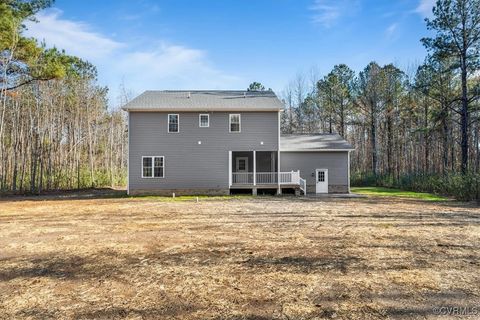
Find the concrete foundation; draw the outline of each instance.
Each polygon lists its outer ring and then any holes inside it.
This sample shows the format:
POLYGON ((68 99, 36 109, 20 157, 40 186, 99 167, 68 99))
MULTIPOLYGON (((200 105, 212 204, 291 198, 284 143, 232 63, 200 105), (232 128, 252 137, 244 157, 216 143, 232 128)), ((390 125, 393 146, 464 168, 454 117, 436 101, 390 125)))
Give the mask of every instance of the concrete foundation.
POLYGON ((168 196, 172 196, 173 193, 175 193, 175 196, 192 195, 213 195, 211 196, 220 195, 230 195, 230 189, 158 189, 156 190, 130 190, 129 195, 147 195, 168 196))
MULTIPOLYGON (((155 190, 130 190, 129 195, 150 195, 167 196, 171 196, 175 192, 175 196, 190 195, 230 195, 230 189, 157 189, 155 190)), ((349 194, 348 185, 329 185, 329 194, 349 194)), ((307 185, 307 194, 315 194, 316 190, 316 185, 307 185)), ((252 195, 257 195, 257 188, 251 188, 252 192, 252 195)), ((300 196, 300 189, 295 187, 295 194, 300 196)), ((277 188, 277 194, 279 195, 283 194, 281 188, 277 188)))
POLYGON ((349 190, 348 185, 329 185, 328 191, 330 192, 328 193, 335 193, 340 194, 345 193, 349 193, 349 190))
MULTIPOLYGON (((328 188, 328 192, 329 194, 333 193, 338 194, 344 194, 349 193, 349 190, 348 185, 329 185, 328 188)), ((316 186, 314 185, 307 185, 307 193, 310 194, 315 194, 316 192, 316 186)))

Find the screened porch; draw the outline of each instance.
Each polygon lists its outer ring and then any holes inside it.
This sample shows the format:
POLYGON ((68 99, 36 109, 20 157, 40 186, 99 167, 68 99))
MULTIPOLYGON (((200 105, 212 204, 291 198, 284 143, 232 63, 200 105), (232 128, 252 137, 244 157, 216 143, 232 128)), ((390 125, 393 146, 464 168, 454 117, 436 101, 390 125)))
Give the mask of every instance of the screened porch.
POLYGON ((298 171, 286 172, 278 172, 278 152, 274 151, 232 151, 230 154, 230 188, 244 187, 249 188, 256 187, 275 188, 284 185, 301 186, 302 180, 298 171))

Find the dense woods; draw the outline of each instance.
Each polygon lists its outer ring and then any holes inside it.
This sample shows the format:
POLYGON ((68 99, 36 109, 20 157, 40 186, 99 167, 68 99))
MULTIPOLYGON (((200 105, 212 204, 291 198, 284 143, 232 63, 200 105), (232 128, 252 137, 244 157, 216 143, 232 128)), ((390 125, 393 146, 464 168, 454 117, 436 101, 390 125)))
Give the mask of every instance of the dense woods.
POLYGON ((33 19, 35 13, 51 4, 51 1, 27 1, 8 0, 0 2, 0 143, 0 191, 5 192, 25 192, 38 193, 46 190, 79 188, 125 184, 126 152, 126 128, 124 116, 120 110, 109 110, 107 106, 107 89, 96 84, 97 71, 93 65, 56 49, 48 49, 34 40, 22 36, 23 24, 26 19, 33 19))
POLYGON ((480 75, 479 60, 480 38, 480 0, 440 0, 434 9, 434 18, 426 21, 428 28, 434 32, 434 37, 421 40, 429 53, 422 65, 404 70, 392 64, 382 65, 372 62, 357 74, 344 64, 336 65, 328 75, 320 77, 314 72, 298 75, 283 92, 286 108, 282 122, 282 131, 288 133, 336 132, 345 137, 356 149, 352 156, 352 183, 358 185, 378 185, 449 194, 461 199, 478 198, 480 183, 480 123, 480 75))

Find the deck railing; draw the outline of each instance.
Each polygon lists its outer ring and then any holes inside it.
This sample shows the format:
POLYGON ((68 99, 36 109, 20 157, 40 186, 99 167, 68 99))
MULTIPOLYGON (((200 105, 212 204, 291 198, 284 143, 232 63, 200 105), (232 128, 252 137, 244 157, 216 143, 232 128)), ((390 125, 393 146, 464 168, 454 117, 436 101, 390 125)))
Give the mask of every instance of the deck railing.
POLYGON ((306 195, 306 180, 301 178, 299 180, 300 190, 304 193, 302 194, 306 195))
POLYGON ((301 181, 300 180, 300 171, 293 171, 289 172, 279 172, 281 173, 273 172, 257 172, 255 176, 255 182, 254 179, 254 172, 232 172, 232 184, 240 184, 245 185, 254 184, 259 185, 274 184, 278 184, 279 181, 281 185, 299 185, 301 181))
POLYGON ((275 172, 258 172, 260 173, 256 173, 256 184, 277 184, 277 173, 275 172))
POLYGON ((280 184, 287 184, 298 185, 299 183, 300 175, 299 171, 293 171, 289 172, 280 172, 279 176, 280 182, 280 184))
POLYGON ((242 172, 238 173, 232 173, 232 184, 253 184, 253 173, 251 172, 242 172))

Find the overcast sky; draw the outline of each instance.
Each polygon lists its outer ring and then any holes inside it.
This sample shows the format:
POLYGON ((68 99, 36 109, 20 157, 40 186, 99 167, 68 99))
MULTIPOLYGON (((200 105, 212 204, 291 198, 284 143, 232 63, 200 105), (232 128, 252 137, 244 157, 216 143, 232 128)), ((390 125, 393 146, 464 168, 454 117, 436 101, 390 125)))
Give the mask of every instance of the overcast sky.
POLYGON ((27 34, 89 61, 98 67, 100 84, 110 87, 110 104, 114 106, 122 82, 136 94, 148 89, 245 89, 251 81, 257 81, 280 92, 296 74, 315 67, 321 75, 327 72, 336 64, 345 63, 358 72, 372 60, 382 64, 394 62, 401 67, 421 63, 426 53, 419 40, 427 34, 424 18, 430 16, 434 0, 250 0, 215 0, 193 1, 179 0, 157 1, 150 0, 80 1, 56 0, 54 7, 38 14, 39 23, 29 23, 27 34))

